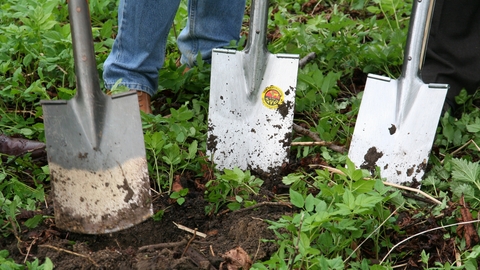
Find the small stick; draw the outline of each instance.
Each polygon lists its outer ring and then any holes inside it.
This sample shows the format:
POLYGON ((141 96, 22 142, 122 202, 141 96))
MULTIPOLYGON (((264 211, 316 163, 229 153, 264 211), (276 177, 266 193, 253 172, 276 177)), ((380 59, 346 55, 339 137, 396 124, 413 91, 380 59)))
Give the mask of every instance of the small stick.
POLYGON ((204 233, 198 232, 195 230, 193 230, 185 226, 178 224, 174 222, 173 222, 177 227, 177 228, 191 233, 195 235, 197 235, 203 238, 205 238, 208 236, 204 233))
POLYGON ((214 253, 212 245, 209 245, 210 250, 212 257, 215 257, 215 253, 214 253))
POLYGON ((389 220, 393 215, 397 213, 398 208, 396 208, 380 225, 376 227, 374 231, 373 231, 356 247, 344 261, 345 264, 349 259, 350 259, 353 254, 357 252, 357 251, 369 238, 385 224, 387 220, 389 220))
POLYGON ((294 123, 293 125, 293 129, 297 132, 301 134, 309 137, 313 139, 314 141, 319 142, 323 142, 325 141, 321 140, 319 136, 315 133, 309 130, 304 128, 299 125, 294 123))
MULTIPOLYGON (((452 157, 454 155, 466 147, 471 143, 473 142, 473 139, 471 139, 463 145, 458 148, 451 153, 452 157)), ((444 159, 440 161, 441 164, 445 163, 444 162, 444 159)), ((478 145, 477 148, 478 150, 478 145)))
POLYGON ((253 260, 251 261, 256 261, 256 258, 259 252, 261 244, 261 238, 259 238, 259 239, 256 252, 254 258, 253 256, 253 260))
POLYGON ((55 250, 60 251, 73 255, 85 258, 89 260, 97 267, 99 267, 99 265, 89 256, 78 253, 72 251, 57 247, 45 244, 43 245, 39 245, 39 247, 43 247, 50 248, 55 250))
POLYGON ((315 59, 316 57, 316 53, 314 52, 310 52, 310 53, 306 55, 306 56, 299 60, 299 64, 298 64, 300 69, 303 69, 306 65, 309 62, 315 59))
POLYGON ((317 134, 294 123, 293 125, 293 129, 300 134, 307 136, 314 140, 315 142, 319 142, 324 144, 332 150, 341 153, 345 153, 346 151, 344 147, 336 145, 330 142, 326 142, 320 139, 320 138, 317 134))
POLYGON ((188 242, 181 256, 182 257, 184 256, 190 246, 192 242, 196 236, 197 231, 195 228, 193 235, 188 242))
POLYGON ((57 65, 55 66, 66 75, 68 75, 68 74, 61 66, 57 65))
POLYGON ((411 239, 423 234, 440 229, 443 229, 454 226, 463 225, 480 222, 480 220, 471 220, 473 221, 461 222, 457 223, 443 226, 437 227, 430 229, 424 231, 410 236, 396 244, 390 249, 380 262, 379 265, 381 265, 394 249, 403 243, 411 239))
POLYGON ((415 192, 424 196, 432 201, 437 204, 441 206, 442 202, 436 199, 424 192, 418 189, 404 186, 397 184, 387 182, 383 181, 384 185, 395 187, 401 189, 408 190, 414 192, 415 192))
POLYGON ((183 241, 168 243, 163 243, 148 245, 140 247, 138 250, 141 251, 149 249, 153 249, 170 248, 175 247, 183 245, 187 243, 187 240, 181 240, 183 241))
POLYGON ((332 144, 329 142, 323 141, 317 142, 319 141, 315 141, 313 142, 293 142, 292 141, 291 146, 319 146, 317 145, 324 146, 328 146, 332 144))
POLYGON ((35 243, 37 240, 37 238, 35 238, 31 243, 27 249, 27 252, 24 259, 23 263, 25 264, 27 260, 30 253, 32 247, 35 243))
POLYGON ((471 139, 471 142, 474 144, 478 151, 480 151, 480 147, 477 145, 473 139, 471 139))
POLYGON ((17 240, 17 244, 16 244, 18 251, 19 249, 20 254, 25 255, 21 249, 20 244, 21 243, 23 242, 19 236, 18 233, 17 227, 15 222, 17 221, 13 219, 9 216, 8 215, 7 219, 10 223, 12 227, 12 231, 14 235, 17 240))

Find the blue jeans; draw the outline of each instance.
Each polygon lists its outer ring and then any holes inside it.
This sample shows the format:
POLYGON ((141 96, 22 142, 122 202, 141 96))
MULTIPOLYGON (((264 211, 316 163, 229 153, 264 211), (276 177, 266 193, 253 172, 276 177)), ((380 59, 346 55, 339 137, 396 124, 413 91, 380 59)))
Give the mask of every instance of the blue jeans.
MULTIPOLYGON (((158 85, 158 74, 165 61, 165 53, 167 38, 180 2, 180 0, 120 0, 118 15, 118 33, 111 52, 104 64, 104 70, 103 77, 106 89, 110 89, 118 79, 123 79, 121 84, 133 90, 141 90, 152 96, 156 93, 158 85)), ((187 24, 178 37, 177 44, 181 54, 181 63, 191 67, 195 65, 196 58, 199 52, 206 62, 210 61, 212 49, 229 45, 232 40, 238 41, 245 8, 245 0, 189 0, 187 24)))

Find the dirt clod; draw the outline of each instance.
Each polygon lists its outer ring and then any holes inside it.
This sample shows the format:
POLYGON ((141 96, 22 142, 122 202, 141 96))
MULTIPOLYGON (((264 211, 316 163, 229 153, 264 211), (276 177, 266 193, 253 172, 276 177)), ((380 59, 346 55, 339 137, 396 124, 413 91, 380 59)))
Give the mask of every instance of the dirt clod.
POLYGON ((361 165, 360 168, 369 170, 372 174, 375 172, 376 163, 383 155, 383 153, 381 152, 377 152, 377 148, 375 147, 371 147, 367 152, 364 157, 364 161, 365 160, 361 165))

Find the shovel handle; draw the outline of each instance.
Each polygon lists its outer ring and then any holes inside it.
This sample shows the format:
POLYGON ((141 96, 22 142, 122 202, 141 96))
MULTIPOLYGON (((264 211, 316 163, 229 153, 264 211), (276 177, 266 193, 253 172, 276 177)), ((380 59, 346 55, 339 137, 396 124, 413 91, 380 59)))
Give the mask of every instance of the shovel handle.
POLYGON ((266 42, 266 38, 268 19, 268 14, 269 0, 253 0, 250 9, 250 15, 249 34, 245 49, 246 52, 260 50, 267 50, 266 42))
POLYGON ((76 75, 77 93, 76 97, 87 104, 91 104, 104 98, 104 95, 100 88, 100 83, 96 65, 94 46, 89 8, 87 0, 68 0, 68 6, 72 39, 75 68, 76 75))
POLYGON ((434 4, 435 4, 435 0, 414 0, 407 39, 404 56, 402 72, 403 77, 408 78, 420 78, 420 74, 424 59, 427 45, 434 4))
POLYGON ((269 0, 252 0, 250 15, 249 36, 244 51, 245 55, 243 68, 244 70, 246 85, 246 94, 250 95, 257 92, 263 79, 269 55, 266 44, 266 37, 268 18, 268 12, 269 0))

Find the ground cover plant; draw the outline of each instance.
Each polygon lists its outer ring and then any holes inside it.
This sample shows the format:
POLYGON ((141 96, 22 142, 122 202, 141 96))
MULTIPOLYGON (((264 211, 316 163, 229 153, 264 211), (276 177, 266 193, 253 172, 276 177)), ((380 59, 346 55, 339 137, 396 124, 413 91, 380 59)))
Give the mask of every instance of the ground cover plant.
MULTIPOLYGON (((38 157, 27 153, 16 156, 2 155, 0 161, 0 269, 172 269, 237 269, 233 262, 243 260, 242 268, 261 269, 477 269, 480 252, 478 221, 480 186, 480 123, 479 96, 463 92, 456 98, 461 107, 455 114, 447 112, 440 119, 426 174, 420 189, 391 186, 377 173, 372 177, 367 171, 357 169, 347 156, 367 74, 374 73, 395 78, 399 76, 412 1, 388 0, 278 0, 271 3, 268 30, 269 50, 273 53, 298 53, 302 59, 298 77, 293 140, 289 163, 275 174, 265 175, 237 169, 217 170, 205 154, 210 66, 199 59, 198 66, 184 73, 185 67, 175 65, 179 55, 174 39, 186 22, 186 1, 182 1, 168 40, 166 64, 160 72, 160 88, 153 100, 154 114, 142 116, 155 213, 151 219, 130 229, 118 233, 95 236, 74 234, 56 228, 53 214, 49 170, 45 155, 38 157), (192 234, 178 229, 177 224, 194 229, 192 234)), ((45 142, 41 99, 69 99, 75 94, 75 78, 66 3, 59 0, 5 0, 0 5, 0 131, 6 135, 45 142)), ((110 51, 116 32, 116 0, 90 1, 98 73, 102 73, 102 64, 110 51)), ((247 10, 240 44, 232 44, 232 48, 242 49, 247 33, 249 16, 247 10)), ((120 85, 112 91, 125 91, 120 85)))

